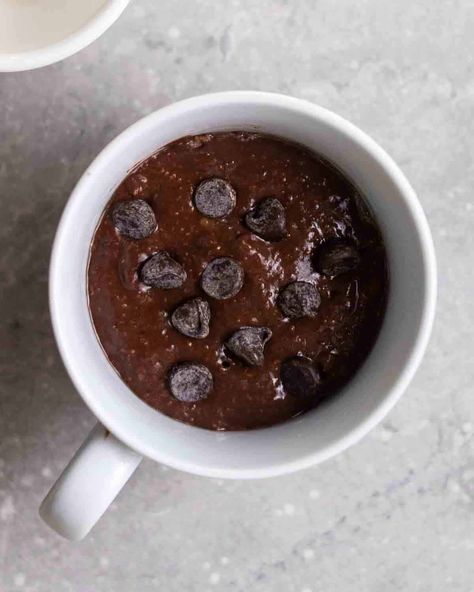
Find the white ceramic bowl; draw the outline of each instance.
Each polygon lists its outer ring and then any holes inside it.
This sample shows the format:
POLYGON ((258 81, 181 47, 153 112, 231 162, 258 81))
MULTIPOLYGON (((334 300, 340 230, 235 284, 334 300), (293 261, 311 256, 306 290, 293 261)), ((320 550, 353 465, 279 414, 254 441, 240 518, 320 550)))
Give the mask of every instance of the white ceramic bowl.
POLYGON ((105 440, 104 432, 96 431, 55 487, 43 506, 43 516, 57 530, 70 537, 82 537, 111 500, 143 455, 178 469, 205 476, 242 479, 275 476, 301 469, 325 460, 358 441, 386 415, 407 387, 425 351, 435 311, 436 277, 435 257, 429 229, 419 202, 404 175, 382 148, 352 124, 331 112, 313 104, 286 96, 256 92, 228 92, 192 98, 159 110, 130 127, 109 144, 87 170, 75 189, 66 207, 56 236, 50 269, 50 306, 55 335, 67 370, 83 399, 99 420, 116 437, 105 440), (217 433, 180 423, 156 411, 137 398, 121 380, 107 360, 96 337, 88 310, 86 276, 90 243, 103 210, 114 190, 131 168, 167 143, 186 135, 225 130, 246 130, 272 134, 306 146, 336 164, 360 189, 370 204, 384 236, 390 269, 390 290, 387 310, 378 340, 364 365, 341 393, 316 409, 287 422, 269 428, 243 432, 217 433), (83 504, 80 492, 85 486, 93 492, 83 504))
MULTIPOLYGON (((73 32, 62 39, 50 44, 23 51, 9 53, 0 51, 0 72, 11 72, 35 69, 63 60, 84 48, 101 36, 118 18, 131 0, 107 0, 85 24, 81 22, 75 30, 72 26, 73 32)), ((26 10, 26 6, 19 3, 19 9, 26 10)))

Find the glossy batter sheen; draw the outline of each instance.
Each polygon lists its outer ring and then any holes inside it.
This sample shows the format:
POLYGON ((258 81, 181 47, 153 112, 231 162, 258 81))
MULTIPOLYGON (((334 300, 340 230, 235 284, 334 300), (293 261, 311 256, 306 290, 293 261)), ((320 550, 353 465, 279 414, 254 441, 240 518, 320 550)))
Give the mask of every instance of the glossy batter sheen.
POLYGON ((120 184, 104 213, 93 240, 88 271, 90 311, 100 341, 111 363, 133 392, 151 406, 180 421, 215 430, 238 430, 273 425, 306 411, 313 403, 285 394, 279 379, 281 361, 298 354, 313 358, 321 370, 326 397, 331 395, 350 379, 373 346, 384 314, 387 286, 385 251, 378 229, 353 185, 326 161, 300 147, 272 137, 238 132, 183 138, 165 147, 143 163, 120 184), (209 336, 203 340, 184 337, 171 326, 168 318, 175 306, 188 298, 203 295, 198 282, 207 262, 218 256, 230 256, 241 262, 245 271, 244 287, 234 298, 219 301, 209 298, 212 316, 209 336), (206 400, 191 404, 178 401, 170 394, 166 379, 170 367, 181 360, 204 363, 214 375, 214 389, 206 400), (154 208, 159 228, 147 239, 133 241, 120 236, 111 222, 110 204, 129 198, 143 198, 154 208), (280 242, 269 243, 252 234, 242 223, 243 216, 260 198, 276 196, 286 209, 288 236, 280 242), (265 361, 262 367, 248 367, 227 356, 221 344, 231 333, 243 325, 268 326, 274 334, 265 349, 265 361), (331 237, 348 237, 356 243, 361 259, 358 268, 331 279, 314 272, 313 259, 319 244, 331 237), (147 289, 138 282, 137 270, 143 260, 160 249, 168 251, 188 272, 184 287, 171 290, 147 289), (193 190, 201 180, 217 176, 230 182, 237 191, 237 205, 228 218, 207 219, 193 206, 193 190), (316 283, 322 300, 316 319, 285 320, 275 303, 280 288, 297 279, 316 283))

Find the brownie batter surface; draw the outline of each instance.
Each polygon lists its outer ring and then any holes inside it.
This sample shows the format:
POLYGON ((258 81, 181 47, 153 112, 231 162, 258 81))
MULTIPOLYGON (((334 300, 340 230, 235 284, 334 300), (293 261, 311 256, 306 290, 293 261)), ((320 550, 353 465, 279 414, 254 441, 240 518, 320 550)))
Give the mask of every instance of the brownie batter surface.
POLYGON ((229 132, 182 138, 166 146, 137 167, 117 188, 96 230, 91 248, 88 277, 90 311, 100 343, 113 366, 133 392, 152 407, 178 420, 201 427, 218 430, 240 430, 272 425, 304 412, 320 401, 286 393, 280 378, 281 362, 299 355, 313 360, 321 375, 321 394, 326 397, 334 393, 352 377, 374 344, 384 314, 388 280, 383 242, 375 223, 355 187, 328 162, 298 146, 276 138, 249 133, 229 132), (180 402, 169 392, 168 373, 177 362, 195 362, 205 365, 213 375, 213 388, 207 399, 195 402, 180 402), (240 263, 244 271, 244 287, 234 296, 224 300, 212 299, 201 290, 200 277, 208 262, 219 257, 230 257, 240 263), (134 240, 123 236, 116 229, 110 213, 114 203, 132 199, 146 200, 156 216, 157 227, 149 237, 134 240), (286 213, 287 237, 271 243, 252 233, 244 223, 245 214, 262 198, 278 197, 286 213), (144 261, 158 251, 165 251, 183 266, 187 276, 181 288, 168 289, 150 288, 141 283, 137 274, 144 261), (289 283, 299 280, 315 284, 322 300, 315 318, 287 319, 277 304, 278 293, 289 283), (217 177, 229 183, 236 192, 236 206, 223 218, 206 217, 195 208, 194 191, 201 181, 217 177), (170 323, 171 312, 181 303, 198 295, 209 302, 211 313, 209 335, 203 339, 188 338, 177 331, 170 323), (248 367, 222 345, 241 326, 269 327, 272 335, 265 346, 263 366, 248 367), (341 237, 356 246, 360 260, 353 270, 331 277, 317 271, 318 250, 326 241, 341 237))

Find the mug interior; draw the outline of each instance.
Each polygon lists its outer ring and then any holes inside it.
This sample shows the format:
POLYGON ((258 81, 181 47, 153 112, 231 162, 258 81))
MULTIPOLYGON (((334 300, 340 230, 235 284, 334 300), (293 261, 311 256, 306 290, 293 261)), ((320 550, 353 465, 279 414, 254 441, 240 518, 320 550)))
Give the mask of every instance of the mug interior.
POLYGON ((73 381, 87 404, 105 426, 134 449, 158 461, 189 472, 210 476, 242 478, 263 477, 290 472, 324 460, 358 440, 386 414, 406 388, 424 352, 433 319, 435 298, 435 262, 431 238, 424 215, 413 191, 401 172, 383 150, 356 127, 330 112, 306 102, 278 95, 246 92, 231 92, 194 98, 167 107, 143 119, 116 138, 93 162, 75 189, 64 212, 54 246, 50 275, 50 300, 53 325, 63 359, 73 381), (96 337, 88 310, 86 276, 90 243, 103 210, 116 187, 135 165, 169 142, 190 134, 233 130, 257 131, 297 142, 322 155, 337 166, 361 191, 370 205, 381 229, 386 246, 390 273, 390 290, 385 318, 375 346, 358 373, 340 393, 316 409, 287 422, 268 428, 242 432, 213 432, 180 423, 147 406, 123 383, 106 358, 96 337))

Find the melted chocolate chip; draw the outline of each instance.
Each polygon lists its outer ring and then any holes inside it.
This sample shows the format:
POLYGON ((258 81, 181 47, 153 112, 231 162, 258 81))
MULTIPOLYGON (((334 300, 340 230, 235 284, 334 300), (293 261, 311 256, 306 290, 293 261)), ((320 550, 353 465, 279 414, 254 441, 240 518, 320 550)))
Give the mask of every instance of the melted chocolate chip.
POLYGON ((334 239, 326 242, 321 246, 316 255, 316 267, 317 271, 327 276, 332 277, 354 270, 358 265, 360 261, 360 257, 354 245, 349 241, 342 239, 334 239))
POLYGON ((232 186, 225 180, 218 178, 213 178, 201 182, 196 188, 194 196, 195 205, 199 212, 208 217, 213 218, 219 218, 227 216, 234 208, 236 204, 236 192, 232 186))
POLYGON ((208 302, 202 298, 198 297, 187 301, 177 307, 171 315, 171 322, 175 329, 184 335, 188 337, 200 339, 207 337, 209 333, 209 328, 211 312, 208 302))
POLYGON ((302 356, 298 356, 290 359, 283 362, 281 368, 280 376, 284 390, 289 395, 303 399, 313 398, 320 394, 320 389, 321 379, 320 374, 314 363, 309 359, 302 356))
POLYGON ((282 311, 283 315, 291 319, 296 319, 304 317, 315 317, 319 308, 321 301, 320 295, 318 290, 313 284, 302 281, 297 281, 287 285, 280 293, 277 300, 278 305, 282 311))
POLYGON ((155 230, 157 226, 155 215, 150 205, 142 199, 133 199, 119 202, 112 208, 112 218, 114 226, 120 234, 128 238, 136 240, 143 239, 151 235, 155 230))
POLYGON ((275 198, 267 197, 258 202, 256 206, 247 213, 245 217, 245 222, 247 226, 251 231, 267 241, 278 241, 283 239, 287 235, 285 209, 279 200, 275 198))
POLYGON ((139 275, 141 282, 148 286, 155 288, 168 289, 178 288, 182 286, 186 279, 187 275, 183 267, 165 251, 160 251, 147 259, 140 270, 139 275))
POLYGON ((251 366, 261 366, 264 361, 264 346, 270 340, 272 333, 270 329, 265 327, 242 327, 234 333, 225 344, 228 349, 236 356, 251 366))
POLYGON ((216 299, 221 300, 230 298, 236 295, 242 289, 244 278, 244 272, 240 263, 232 258, 226 257, 221 257, 213 260, 208 264, 201 276, 201 287, 208 295, 216 299))
POLYGON ((182 362, 173 366, 168 375, 168 381, 169 387, 173 396, 180 401, 188 403, 197 402, 207 398, 213 387, 213 378, 211 373, 207 367, 199 363, 187 362, 182 362))

